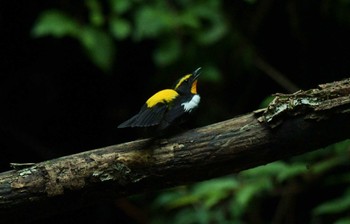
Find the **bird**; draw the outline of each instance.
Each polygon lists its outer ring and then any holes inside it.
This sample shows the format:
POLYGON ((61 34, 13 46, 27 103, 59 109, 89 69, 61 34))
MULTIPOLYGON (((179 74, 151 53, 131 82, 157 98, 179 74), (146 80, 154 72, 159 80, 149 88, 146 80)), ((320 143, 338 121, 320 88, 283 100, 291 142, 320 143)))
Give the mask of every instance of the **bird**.
POLYGON ((182 77, 177 81, 172 89, 165 89, 157 92, 149 98, 147 100, 143 105, 138 113, 118 126, 118 128, 147 128, 154 127, 158 131, 164 130, 170 127, 184 122, 192 112, 197 109, 201 99, 200 95, 197 92, 197 82, 201 72, 201 66, 193 72, 182 77))

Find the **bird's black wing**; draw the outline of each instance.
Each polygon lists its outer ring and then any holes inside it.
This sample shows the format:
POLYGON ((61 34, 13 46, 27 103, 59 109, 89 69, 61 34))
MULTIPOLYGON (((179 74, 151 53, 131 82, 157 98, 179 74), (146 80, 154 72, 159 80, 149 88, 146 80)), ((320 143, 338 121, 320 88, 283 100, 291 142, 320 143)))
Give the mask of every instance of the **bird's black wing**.
POLYGON ((159 129, 165 129, 169 126, 176 123, 177 124, 179 124, 183 122, 187 117, 189 113, 187 112, 185 112, 182 102, 184 102, 191 98, 187 97, 178 97, 172 104, 170 109, 164 114, 163 119, 160 125, 159 124, 159 129))
POLYGON ((167 109, 167 105, 163 103, 159 103, 154 106, 150 108, 148 108, 146 104, 141 108, 140 112, 128 120, 119 125, 118 128, 135 127, 149 127, 159 125, 162 120, 167 109))

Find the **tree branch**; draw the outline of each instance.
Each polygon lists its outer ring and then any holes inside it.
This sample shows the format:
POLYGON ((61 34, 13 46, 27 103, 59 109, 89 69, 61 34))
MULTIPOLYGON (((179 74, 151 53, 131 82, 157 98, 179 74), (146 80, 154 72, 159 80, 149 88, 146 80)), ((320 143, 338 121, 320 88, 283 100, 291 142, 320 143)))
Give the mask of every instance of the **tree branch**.
POLYGON ((45 199, 49 203, 59 196, 66 195, 74 199, 74 206, 80 206, 77 199, 86 196, 86 192, 102 191, 109 195, 112 191, 115 196, 122 196, 195 182, 232 173, 310 151, 350 137, 350 79, 322 85, 319 88, 287 95, 278 94, 268 108, 204 127, 191 130, 166 139, 143 139, 67 156, 31 165, 25 168, 10 171, 0 174, 0 203, 1 213, 13 211, 28 204, 33 205, 33 201, 41 201, 45 199))

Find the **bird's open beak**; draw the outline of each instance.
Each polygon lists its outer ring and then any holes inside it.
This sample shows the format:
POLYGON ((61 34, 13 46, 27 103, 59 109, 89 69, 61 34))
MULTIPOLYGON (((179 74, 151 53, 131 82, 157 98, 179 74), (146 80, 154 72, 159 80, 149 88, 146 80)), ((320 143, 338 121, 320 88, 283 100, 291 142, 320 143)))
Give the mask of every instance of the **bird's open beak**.
POLYGON ((197 80, 199 76, 201 71, 201 67, 197 68, 193 73, 193 82, 191 88, 191 93, 193 94, 197 94, 197 80))
POLYGON ((193 73, 194 77, 193 76, 194 80, 195 80, 199 79, 198 78, 201 73, 201 67, 197 68, 193 73))

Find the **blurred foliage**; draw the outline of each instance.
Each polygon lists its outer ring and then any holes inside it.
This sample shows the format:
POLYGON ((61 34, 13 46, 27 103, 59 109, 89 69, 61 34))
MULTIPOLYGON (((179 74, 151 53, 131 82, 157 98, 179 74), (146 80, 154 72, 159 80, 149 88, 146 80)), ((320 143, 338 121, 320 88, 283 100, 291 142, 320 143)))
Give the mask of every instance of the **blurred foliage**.
POLYGON ((261 103, 259 107, 260 108, 265 108, 272 102, 275 97, 273 96, 269 96, 265 98, 261 103))
MULTIPOLYGON (((106 3, 96 0, 85 0, 85 7, 88 13, 88 18, 81 18, 81 15, 74 16, 62 10, 53 9, 44 11, 38 18, 33 28, 32 33, 34 37, 52 36, 57 38, 66 37, 70 37, 78 40, 94 64, 105 71, 111 71, 118 47, 121 41, 128 39, 134 42, 138 42, 151 39, 157 43, 153 53, 153 59, 155 64, 159 67, 168 66, 187 57, 190 61, 193 57, 192 52, 197 52, 200 46, 213 45, 223 38, 227 32, 226 20, 222 15, 221 2, 216 0, 194 1, 180 1, 172 2, 159 0, 147 1, 147 2, 132 0, 111 0, 106 3)), ((212 66, 207 73, 210 80, 218 80, 220 75, 217 69, 212 66)))
MULTIPOLYGON (((115 45, 111 36, 100 28, 99 27, 103 21, 103 19, 97 9, 95 8, 97 3, 93 4, 89 3, 90 7, 93 8, 90 18, 91 20, 91 24, 82 25, 74 18, 58 10, 49 10, 42 13, 32 31, 33 37, 40 37, 50 35, 57 38, 68 36, 77 39, 81 44, 93 62, 103 70, 109 70, 112 65, 115 52, 115 45)), ((91 3, 95 1, 87 1, 91 3)))
MULTIPOLYGON (((335 175, 328 175, 332 171, 345 166, 349 166, 350 150, 350 139, 322 149, 292 158, 287 161, 278 161, 262 166, 244 171, 238 174, 202 182, 189 186, 181 187, 161 193, 153 202, 153 223, 169 223, 167 220, 172 220, 170 223, 267 223, 279 217, 286 220, 289 215, 289 211, 295 211, 297 208, 292 207, 298 205, 292 204, 282 205, 282 201, 289 195, 296 196, 307 190, 311 184, 316 184, 326 192, 337 184, 350 185, 350 173, 339 173, 335 175), (276 214, 270 214, 270 220, 264 220, 263 215, 264 211, 263 202, 268 199, 275 198, 280 201, 275 208, 276 214), (287 206, 288 208, 283 214, 279 213, 279 206, 287 206)), ((339 197, 321 201, 310 213, 309 220, 320 220, 324 215, 337 214, 335 221, 337 223, 347 223, 350 209, 350 187, 343 193, 339 192, 339 197)))

